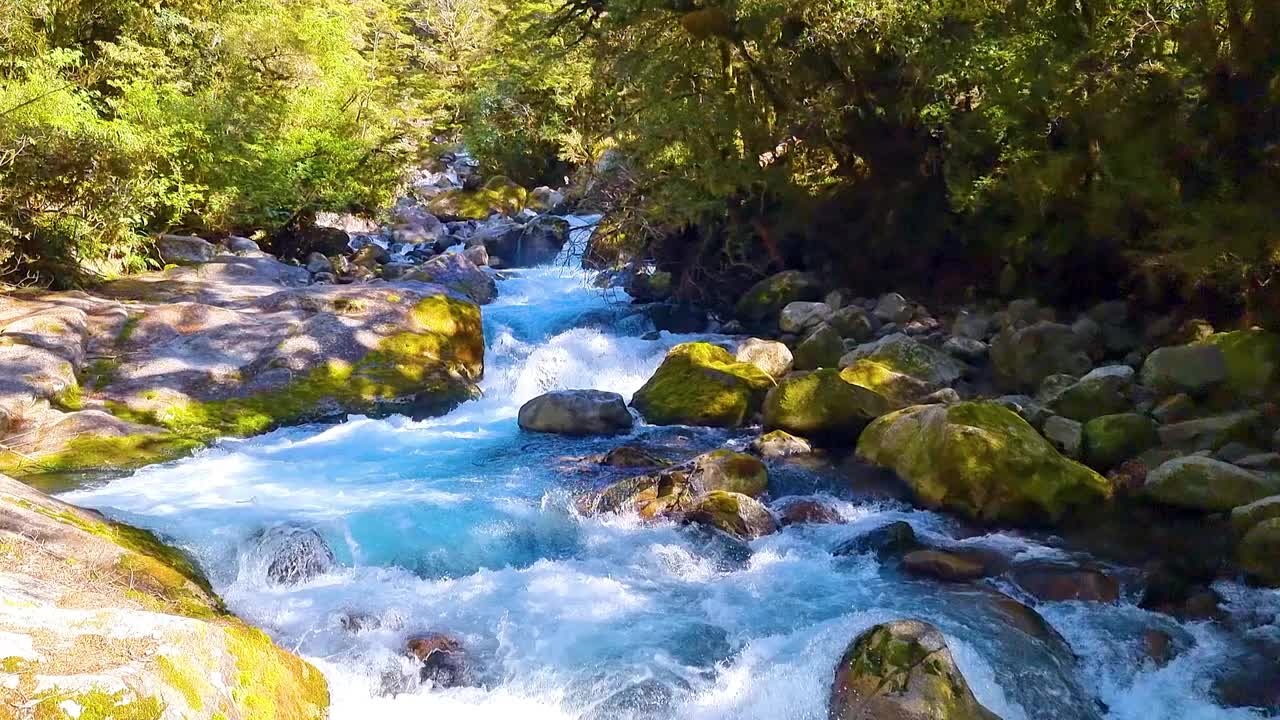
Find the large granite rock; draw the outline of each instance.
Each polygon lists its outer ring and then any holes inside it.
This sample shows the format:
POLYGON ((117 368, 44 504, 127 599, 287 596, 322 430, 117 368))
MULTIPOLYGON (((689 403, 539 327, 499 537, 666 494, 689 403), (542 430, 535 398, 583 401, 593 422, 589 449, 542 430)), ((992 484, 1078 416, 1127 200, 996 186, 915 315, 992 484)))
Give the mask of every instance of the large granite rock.
POLYGON ((921 381, 939 387, 949 386, 965 374, 965 365, 946 353, 923 344, 904 334, 895 333, 870 343, 860 345, 843 356, 839 362, 841 368, 849 367, 862 359, 877 363, 897 373, 911 376, 921 381))
POLYGON ((704 342, 680 344, 671 350, 654 374, 633 396, 632 404, 650 423, 662 425, 680 424, 725 427, 736 427, 745 423, 759 408, 765 394, 775 383, 772 377, 754 365, 738 361, 724 348, 704 342))
POLYGON ((436 256, 406 274, 405 279, 437 284, 466 296, 478 304, 489 304, 497 297, 496 281, 493 276, 474 264, 465 254, 449 252, 436 256))
POLYGON ((848 443, 872 420, 892 409, 883 397, 872 391, 849 382, 842 377, 842 372, 834 369, 823 369, 804 373, 792 373, 779 382, 777 386, 768 392, 763 405, 764 426, 770 430, 782 430, 802 436, 848 443))
POLYGON ((1196 455, 1169 460, 1148 473, 1143 489, 1144 495, 1159 503, 1208 512, 1221 512, 1244 506, 1272 495, 1280 494, 1280 477, 1248 470, 1214 459, 1196 455))
POLYGON ((0 580, 6 602, 0 603, 0 634, 5 638, 6 658, 0 670, 0 702, 5 707, 26 709, 13 717, 56 718, 147 718, 260 717, 318 719, 328 715, 329 697, 326 681, 317 669, 271 642, 267 636, 228 613, 191 560, 149 532, 109 521, 100 515, 61 503, 9 478, 0 475, 0 580))
POLYGON ((176 265, 198 265, 211 261, 218 253, 217 246, 199 237, 174 235, 162 235, 156 241, 156 248, 164 263, 176 265))
POLYGON ((993 402, 964 402, 945 406, 937 405, 910 407, 877 419, 861 434, 856 451, 862 460, 894 469, 926 507, 954 510, 973 519, 986 522, 1021 523, 1057 520, 1069 511, 1089 509, 1106 501, 1112 494, 1111 485, 1097 473, 1059 454, 1052 445, 1013 411, 993 402))
POLYGON ((929 624, 915 620, 900 620, 872 627, 855 638, 836 666, 828 713, 829 720, 1000 720, 997 716, 978 702, 958 668, 941 632, 929 624))
POLYGON ((548 393, 532 399, 521 407, 518 414, 518 424, 523 429, 532 431, 572 435, 611 434, 629 431, 633 427, 634 421, 622 396, 616 393, 593 390, 566 390, 548 393))

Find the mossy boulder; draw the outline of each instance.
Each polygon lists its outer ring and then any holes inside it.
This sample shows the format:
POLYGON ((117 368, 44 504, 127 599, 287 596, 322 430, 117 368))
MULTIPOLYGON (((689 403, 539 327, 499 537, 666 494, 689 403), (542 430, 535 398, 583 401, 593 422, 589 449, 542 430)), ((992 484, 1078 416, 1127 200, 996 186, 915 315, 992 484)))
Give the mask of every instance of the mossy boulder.
POLYGON ((777 458, 811 454, 813 450, 812 445, 806 440, 781 430, 774 430, 752 440, 751 449, 764 458, 777 458))
POLYGON ((1250 529, 1263 521, 1275 518, 1280 518, 1280 495, 1273 495, 1236 508, 1232 510, 1230 520, 1232 528, 1237 534, 1242 535, 1250 529))
POLYGON ((1096 469, 1105 471, 1137 456, 1159 443, 1156 423, 1149 417, 1133 413, 1123 413, 1094 418, 1083 425, 1082 450, 1085 463, 1096 469))
POLYGON ((1280 586, 1280 518, 1271 518, 1256 525, 1247 532, 1237 548, 1237 560, 1241 568, 1250 575, 1271 586, 1280 586))
POLYGON ((777 429, 812 438, 841 439, 848 443, 873 419, 890 411, 891 407, 884 398, 872 391, 845 381, 837 369, 824 369, 803 373, 793 373, 785 378, 767 394, 763 405, 764 424, 767 429, 777 429))
POLYGON ((596 492, 588 493, 578 498, 577 507, 584 514, 617 513, 634 512, 644 519, 653 519, 689 510, 696 498, 707 493, 719 491, 755 497, 765 494, 768 488, 768 473, 763 463, 753 456, 724 449, 719 449, 698 456, 687 462, 613 483, 596 492))
POLYGON ((170 717, 275 718, 281 720, 320 720, 328 715, 329 697, 326 680, 317 669, 274 644, 268 636, 228 614, 197 567, 183 552, 166 545, 154 534, 54 500, 9 478, 0 475, 0 569, 6 577, 5 603, 0 604, 0 624, 7 634, 21 638, 10 646, 20 651, 0 664, 0 701, 7 707, 27 706, 35 719, 118 718, 153 720, 170 717))
POLYGON ((1244 469, 1212 458, 1196 455, 1169 460, 1150 472, 1143 486, 1143 495, 1158 503, 1207 512, 1225 512, 1280 493, 1280 478, 1244 469))
POLYGON ((888 368, 894 372, 910 376, 939 388, 950 385, 963 376, 966 370, 966 366, 946 353, 923 344, 904 334, 893 334, 873 342, 859 346, 842 357, 839 364, 843 369, 861 360, 868 360, 888 368))
POLYGON ((1050 410, 1061 416, 1077 421, 1084 422, 1100 416, 1123 413, 1134 406, 1129 397, 1135 374, 1134 370, 1126 365, 1099 367, 1079 380, 1066 386, 1049 397, 1042 398, 1050 410))
POLYGON ((747 422, 760 407, 766 392, 775 385, 773 378, 754 365, 737 361, 725 348, 704 342, 682 344, 672 348, 654 374, 633 396, 632 404, 648 422, 659 425, 688 425, 722 427, 737 427, 747 422))
POLYGON ((799 271, 791 270, 775 274, 756 283, 741 297, 736 305, 735 311, 737 318, 749 327, 767 329, 772 329, 776 322, 783 307, 795 301, 818 301, 822 299, 823 290, 821 284, 815 276, 799 271))
POLYGON ((1000 720, 997 716, 978 702, 958 668, 941 632, 929 624, 915 620, 900 620, 872 627, 855 638, 836 666, 829 704, 828 718, 835 720, 1000 720))
POLYGON ((1226 386, 1235 396, 1251 398, 1263 397, 1280 383, 1280 335, 1259 329, 1212 334, 1201 344, 1218 348, 1224 356, 1226 371, 1226 386))
POLYGON ((896 410, 920 403, 929 395, 939 390, 938 386, 921 380, 914 376, 897 371, 887 365, 867 359, 857 361, 841 370, 840 375, 841 379, 848 383, 874 392, 885 400, 886 407, 896 410))
POLYGON ((750 497, 737 493, 716 490, 705 494, 695 499, 684 515, 685 522, 710 526, 742 540, 749 540, 778 532, 778 526, 776 521, 764 505, 750 497))
POLYGON ((1263 414, 1255 410, 1242 410, 1235 412, 1193 419, 1164 425, 1159 428, 1160 441, 1166 446, 1189 452, 1209 450, 1215 451, 1233 442, 1259 444, 1265 441, 1266 422, 1263 414))
POLYGON ((895 470, 926 507, 953 510, 975 520, 986 522, 1028 523, 1058 520, 1071 510, 1086 510, 1111 498, 1112 485, 1094 471, 1064 457, 1026 421, 1002 405, 991 402, 963 402, 945 406, 937 405, 912 407, 879 418, 862 433, 856 452, 863 460, 895 470))
POLYGON ((746 495, 752 497, 759 497, 768 491, 768 473, 764 464, 754 456, 721 448, 699 456, 692 461, 690 471, 691 481, 700 492, 720 490, 746 495))
POLYGON ((821 323, 794 349, 794 367, 798 370, 812 370, 820 368, 833 368, 837 366, 844 351, 843 341, 839 333, 827 323, 821 323))
POLYGON ((1161 347, 1150 353, 1144 361, 1140 375, 1142 384, 1160 393, 1186 393, 1192 395, 1203 395, 1227 380, 1228 372, 1225 355, 1220 348, 1213 345, 1195 344, 1188 345, 1161 347))
POLYGON ((478 190, 447 190, 433 197, 427 204, 427 211, 444 221, 483 220, 494 214, 514 215, 524 208, 528 195, 527 191, 512 180, 503 176, 492 177, 478 190))

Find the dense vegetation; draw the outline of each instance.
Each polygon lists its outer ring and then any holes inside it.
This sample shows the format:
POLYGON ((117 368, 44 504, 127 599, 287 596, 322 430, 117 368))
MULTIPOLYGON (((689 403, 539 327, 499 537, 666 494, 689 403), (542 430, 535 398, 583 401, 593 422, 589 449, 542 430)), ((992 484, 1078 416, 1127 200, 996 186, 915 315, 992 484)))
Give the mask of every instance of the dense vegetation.
POLYGON ((430 137, 460 138, 493 170, 529 184, 574 178, 574 194, 605 211, 599 252, 647 253, 678 272, 684 294, 723 303, 749 281, 781 267, 807 267, 869 292, 897 283, 945 294, 1023 292, 1058 300, 1135 292, 1154 302, 1190 297, 1261 319, 1280 302, 1280 63, 1280 7, 1270 0, 742 0, 717 5, 686 0, 179 0, 160 7, 120 0, 92 3, 3 0, 0 124, 0 249, 33 257, 127 255, 143 232, 176 226, 196 230, 277 229, 308 207, 378 208, 392 195, 403 171, 430 137))

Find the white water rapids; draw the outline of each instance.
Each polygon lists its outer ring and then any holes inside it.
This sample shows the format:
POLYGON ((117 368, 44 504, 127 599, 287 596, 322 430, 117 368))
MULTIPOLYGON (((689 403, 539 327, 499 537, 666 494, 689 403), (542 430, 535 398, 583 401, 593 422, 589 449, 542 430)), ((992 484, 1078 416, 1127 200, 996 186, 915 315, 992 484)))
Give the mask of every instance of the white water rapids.
MULTIPOLYGON (((1137 608, 1133 596, 1118 604, 1048 603, 1037 608, 1075 651, 1076 660, 998 620, 981 592, 907 578, 870 555, 834 556, 834 546, 892 520, 908 520, 925 539, 944 539, 955 527, 947 518, 889 501, 858 500, 839 476, 796 469, 775 473, 773 493, 821 491, 832 496, 848 523, 792 527, 752 543, 750 558, 733 560, 672 524, 644 525, 629 517, 581 518, 572 511, 572 495, 593 479, 570 460, 636 440, 700 451, 743 436, 699 429, 638 426, 632 438, 570 439, 522 433, 514 420, 521 403, 550 389, 595 388, 631 396, 681 336, 644 340, 645 322, 592 288, 588 273, 558 266, 508 271, 497 301, 484 309, 487 349, 484 397, 432 420, 349 418, 341 424, 290 428, 249 440, 229 440, 189 458, 62 496, 163 534, 196 556, 231 609, 320 667, 330 680, 335 720, 457 718, 536 719, 823 720, 835 662, 857 631, 890 618, 919 617, 941 627, 978 699, 1006 720, 1082 718, 1133 720, 1264 717, 1256 711, 1219 708, 1208 691, 1231 639, 1211 623, 1183 623, 1137 608), (284 522, 316 528, 335 550, 337 568, 299 586, 270 584, 248 548, 254 532, 284 522), (475 686, 440 690, 404 682, 414 671, 402 654, 407 636, 428 631, 449 633, 463 640, 475 666, 475 686), (1143 658, 1142 631, 1154 627, 1170 632, 1181 652, 1163 669, 1143 658)), ((1223 585, 1226 598, 1272 618, 1262 631, 1275 633, 1280 593, 1223 585)), ((1007 531, 964 541, 1029 556, 1052 556, 1062 551, 1007 531)))

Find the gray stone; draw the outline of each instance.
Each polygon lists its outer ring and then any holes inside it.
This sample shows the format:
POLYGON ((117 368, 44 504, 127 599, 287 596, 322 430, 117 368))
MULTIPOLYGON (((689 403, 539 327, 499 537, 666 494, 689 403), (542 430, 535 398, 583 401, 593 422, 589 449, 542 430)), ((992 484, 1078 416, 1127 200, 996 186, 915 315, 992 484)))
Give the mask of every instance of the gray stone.
POLYGON ((199 237, 174 235, 162 235, 156 241, 156 248, 163 262, 167 264, 186 266, 207 263, 217 256, 218 252, 217 246, 199 237))
POLYGON ((903 324, 910 320, 913 314, 913 309, 903 296, 897 293, 889 293, 879 298, 873 314, 882 321, 903 324))
POLYGON ((1046 377, 1054 374, 1085 375, 1092 367, 1092 363, 1075 332, 1068 326, 1045 321, 1041 321, 1027 327, 1005 329, 996 336, 991 345, 990 356, 997 380, 1007 389, 1028 391, 1035 390, 1046 377))
POLYGON ((780 342, 753 338, 748 338, 740 343, 736 349, 735 356, 736 361, 749 363, 759 368, 774 378, 780 378, 787 374, 793 367, 794 359, 792 351, 784 344, 780 342))
POLYGON ((957 337, 970 340, 985 341, 990 337, 992 324, 992 320, 990 316, 982 312, 964 310, 958 314, 952 326, 952 334, 957 337))
POLYGON ((1043 433, 1050 442, 1063 454, 1071 458, 1078 460, 1081 456, 1083 437, 1083 424, 1077 421, 1055 415, 1047 419, 1044 424, 1043 433))
POLYGON ((807 337, 797 346, 794 352, 794 367, 798 370, 812 370, 820 368, 835 368, 840 362, 844 347, 839 333, 829 325, 822 323, 807 337))
POLYGON ((479 304, 491 303, 497 296, 497 288, 495 278, 478 267, 461 253, 446 253, 432 258, 406 275, 408 279, 438 284, 466 295, 479 304))
POLYGON ((1164 393, 1184 392, 1193 395, 1202 395, 1227 380, 1227 368, 1225 356, 1217 346, 1207 345, 1187 345, 1158 348, 1146 358, 1141 371, 1141 382, 1154 390, 1164 393))
POLYGON ((947 354, 926 345, 903 334, 893 334, 872 342, 860 345, 840 358, 838 366, 845 368, 864 358, 880 363, 894 370, 938 386, 949 386, 964 375, 967 367, 947 354))
POLYGON ((223 242, 224 246, 230 251, 236 254, 253 254, 262 252, 258 243, 251 239, 237 236, 228 236, 223 242))
POLYGON ((1263 416, 1258 411, 1244 410, 1236 412, 1186 421, 1162 426, 1159 430, 1160 440, 1163 445, 1177 448, 1191 452, 1204 450, 1209 451, 1217 450, 1233 441, 1247 441, 1262 434, 1263 416))
POLYGON ((987 344, 982 341, 965 337, 955 336, 945 341, 942 347, 943 351, 961 360, 968 362, 978 362, 988 357, 989 349, 987 344))
POLYGON ((821 324, 829 321, 833 314, 831 308, 824 303, 799 301, 790 303, 783 308, 779 316, 779 329, 787 333, 803 334, 812 330, 821 324))
POLYGON ((474 245, 463 250, 463 255, 477 267, 482 267, 487 266, 489 262, 489 258, 487 250, 483 245, 474 245))
POLYGON ((866 311, 855 305, 849 305, 833 312, 828 323, 838 331, 843 338, 849 339, 857 343, 865 342, 873 337, 876 325, 866 311))
POLYGON ((1199 455, 1194 455, 1168 461, 1150 472, 1144 485, 1143 492, 1149 498, 1160 503, 1209 512, 1224 512, 1280 493, 1280 479, 1199 455))
POLYGON ((528 401, 519 409, 518 424, 522 429, 539 432, 574 435, 611 434, 629 431, 635 423, 622 396, 616 393, 593 390, 567 390, 548 393, 528 401))
POLYGON ((332 273, 335 267, 329 258, 318 252, 312 252, 307 257, 305 266, 308 272, 314 273, 332 273))

